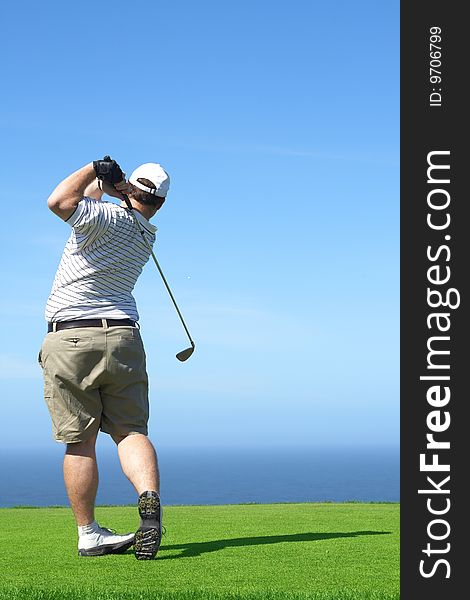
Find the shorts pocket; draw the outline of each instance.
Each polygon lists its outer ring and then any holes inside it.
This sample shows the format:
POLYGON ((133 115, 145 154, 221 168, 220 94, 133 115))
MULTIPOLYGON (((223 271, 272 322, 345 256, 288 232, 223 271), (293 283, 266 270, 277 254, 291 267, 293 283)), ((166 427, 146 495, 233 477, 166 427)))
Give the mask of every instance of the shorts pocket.
POLYGON ((61 350, 73 350, 90 350, 93 345, 93 340, 91 337, 87 337, 83 336, 70 334, 70 335, 61 338, 60 342, 61 350))

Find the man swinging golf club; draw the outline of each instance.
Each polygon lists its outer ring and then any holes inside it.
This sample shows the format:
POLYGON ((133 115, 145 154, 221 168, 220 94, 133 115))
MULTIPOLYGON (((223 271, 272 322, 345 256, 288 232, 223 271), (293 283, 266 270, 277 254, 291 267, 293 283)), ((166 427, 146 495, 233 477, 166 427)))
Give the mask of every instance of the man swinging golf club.
POLYGON ((60 182, 48 199, 48 207, 72 228, 59 265, 45 311, 48 328, 39 356, 44 376, 44 395, 51 416, 55 440, 66 444, 63 468, 65 485, 78 528, 78 550, 80 556, 97 556, 110 553, 122 553, 134 544, 136 559, 151 559, 156 556, 161 540, 161 507, 159 493, 159 474, 156 452, 148 436, 148 382, 144 349, 138 325, 139 317, 132 291, 144 265, 148 261, 155 238, 156 227, 149 222, 163 204, 169 188, 169 176, 159 164, 145 163, 133 172, 127 183, 118 164, 107 156, 79 169, 60 182), (99 525, 94 519, 94 506, 98 483, 95 444, 99 430, 109 434, 116 444, 123 471, 137 491, 140 526, 136 533, 121 535, 99 525), (103 193, 121 199, 121 205, 101 201, 103 193), (133 211, 127 210, 125 202, 132 206, 133 211))

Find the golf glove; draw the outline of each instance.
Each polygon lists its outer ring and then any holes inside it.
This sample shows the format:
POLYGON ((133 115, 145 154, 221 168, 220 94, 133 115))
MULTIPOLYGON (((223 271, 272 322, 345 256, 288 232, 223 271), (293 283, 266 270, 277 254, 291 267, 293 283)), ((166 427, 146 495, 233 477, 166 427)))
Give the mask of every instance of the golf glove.
POLYGON ((117 162, 108 155, 101 160, 93 161, 93 167, 95 171, 97 178, 103 181, 112 185, 121 181, 124 179, 124 175, 120 167, 117 162))

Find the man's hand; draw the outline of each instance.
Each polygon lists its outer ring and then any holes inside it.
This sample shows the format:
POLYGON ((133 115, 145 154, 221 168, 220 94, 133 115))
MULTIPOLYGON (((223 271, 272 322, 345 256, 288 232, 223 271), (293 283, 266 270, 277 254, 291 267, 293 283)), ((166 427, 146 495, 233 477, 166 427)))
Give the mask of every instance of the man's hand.
POLYGON ((103 192, 110 196, 115 197, 119 199, 124 201, 124 197, 123 194, 128 194, 130 190, 131 186, 125 179, 121 179, 123 180, 113 185, 109 184, 104 181, 101 184, 101 188, 103 192))
POLYGON ((93 161, 93 167, 95 171, 97 178, 109 184, 113 185, 120 182, 124 179, 124 175, 120 167, 116 161, 112 159, 107 155, 101 160, 93 161))

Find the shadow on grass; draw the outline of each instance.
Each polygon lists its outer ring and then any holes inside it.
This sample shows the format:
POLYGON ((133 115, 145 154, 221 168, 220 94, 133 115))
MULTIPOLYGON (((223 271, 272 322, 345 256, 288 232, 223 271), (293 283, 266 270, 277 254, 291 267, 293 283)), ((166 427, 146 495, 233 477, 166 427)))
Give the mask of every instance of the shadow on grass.
POLYGON ((307 533, 303 533, 286 535, 266 536, 239 538, 190 543, 186 544, 163 545, 161 550, 182 550, 182 552, 174 556, 158 556, 158 560, 166 560, 177 559, 187 557, 196 557, 205 553, 214 552, 230 547, 262 545, 291 542, 311 542, 341 538, 354 538, 359 536, 382 535, 392 534, 388 531, 355 531, 357 532, 307 533))

